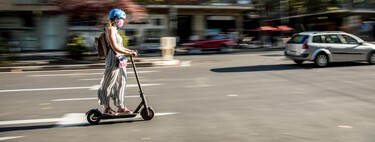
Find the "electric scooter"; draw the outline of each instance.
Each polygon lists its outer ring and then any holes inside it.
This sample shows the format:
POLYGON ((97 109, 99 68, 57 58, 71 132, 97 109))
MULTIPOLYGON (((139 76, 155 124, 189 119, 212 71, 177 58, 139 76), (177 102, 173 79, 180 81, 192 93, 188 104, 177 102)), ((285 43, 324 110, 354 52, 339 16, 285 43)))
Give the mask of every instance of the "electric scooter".
POLYGON ((132 114, 126 113, 120 113, 117 115, 110 115, 102 113, 97 109, 93 109, 89 110, 86 114, 87 117, 87 121, 91 124, 97 124, 103 119, 109 119, 128 118, 132 118, 136 116, 140 113, 140 114, 144 120, 151 120, 154 116, 155 113, 152 107, 150 106, 148 106, 147 101, 140 82, 139 79, 135 63, 134 62, 133 56, 130 56, 130 57, 137 82, 141 99, 143 100, 141 102, 132 114))

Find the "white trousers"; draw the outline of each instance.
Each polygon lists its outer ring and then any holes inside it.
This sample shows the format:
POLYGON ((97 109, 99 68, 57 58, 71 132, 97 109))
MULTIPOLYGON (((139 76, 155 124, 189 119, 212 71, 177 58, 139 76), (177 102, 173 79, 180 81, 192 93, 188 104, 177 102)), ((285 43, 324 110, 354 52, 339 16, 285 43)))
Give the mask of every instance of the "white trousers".
POLYGON ((118 63, 116 62, 116 58, 113 54, 109 53, 109 55, 107 55, 106 63, 106 67, 100 85, 100 87, 97 93, 98 97, 98 101, 100 105, 102 105, 106 108, 110 108, 110 99, 112 98, 114 102, 113 102, 116 107, 121 108, 125 108, 124 101, 126 84, 127 82, 126 67, 120 68, 118 67, 118 63))

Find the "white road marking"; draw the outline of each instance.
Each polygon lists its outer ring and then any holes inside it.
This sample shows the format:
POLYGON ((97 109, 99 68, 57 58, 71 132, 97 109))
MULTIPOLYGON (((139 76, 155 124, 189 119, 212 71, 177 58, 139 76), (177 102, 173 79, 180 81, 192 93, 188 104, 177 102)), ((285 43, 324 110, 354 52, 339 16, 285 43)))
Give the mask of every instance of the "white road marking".
MULTIPOLYGON (((103 75, 103 73, 73 73, 71 74, 50 74, 34 75, 29 75, 26 77, 51 77, 66 76, 77 76, 92 75, 103 75)), ((157 72, 159 71, 139 71, 136 73, 150 73, 157 72)), ((126 72, 129 74, 133 73, 135 72, 126 72)))
MULTIPOLYGON (((71 113, 64 115, 64 116, 56 125, 59 127, 61 127, 76 126, 89 124, 88 123, 86 119, 86 114, 84 113, 71 113)), ((125 120, 134 119, 143 118, 139 115, 135 116, 137 117, 131 118, 126 118, 112 119, 111 122, 121 121, 125 120)), ((165 113, 155 113, 155 116, 163 116, 176 114, 178 113, 172 112, 167 112, 165 113)))
POLYGON ((191 66, 191 61, 182 61, 180 65, 180 66, 185 67, 191 66))
POLYGON ((0 137, 0 141, 8 140, 13 139, 25 137, 26 136, 10 136, 8 137, 0 137))
MULTIPOLYGON (((73 90, 82 89, 97 90, 99 89, 99 85, 92 85, 94 86, 77 87, 68 87, 52 88, 41 88, 25 89, 20 89, 4 90, 0 90, 0 93, 15 92, 22 92, 39 91, 48 91, 65 90, 73 90)), ((142 86, 150 86, 161 85, 163 84, 142 84, 142 86)), ((135 84, 127 84, 127 87, 136 87, 139 85, 135 84)))
POLYGON ((340 128, 349 128, 347 129, 353 128, 353 126, 341 125, 337 126, 340 128))
MULTIPOLYGON (((96 85, 92 86, 89 90, 98 90, 100 86, 101 85, 96 85)), ((162 85, 164 84, 141 84, 141 86, 151 86, 162 85)), ((127 84, 126 87, 138 87, 138 85, 136 84, 127 84)))
POLYGON ((0 72, 0 74, 18 74, 33 73, 38 73, 43 72, 41 73, 54 72, 77 72, 86 71, 84 72, 91 71, 104 71, 104 69, 82 69, 80 70, 55 70, 39 71, 33 71, 17 72, 0 72))
MULTIPOLYGON (((62 99, 58 99, 50 100, 54 102, 71 101, 76 101, 91 100, 96 100, 99 98, 95 97, 90 97, 92 98, 72 98, 62 99)), ((138 95, 136 96, 125 96, 125 98, 137 98, 141 97, 138 95)), ((146 96, 150 96, 152 95, 148 95, 146 96)))
POLYGON ((45 77, 60 76, 76 76, 91 75, 95 75, 104 74, 102 73, 76 73, 72 74, 50 74, 36 75, 29 75, 26 77, 45 77))
MULTIPOLYGON (((77 125, 88 124, 87 120, 86 119, 86 114, 84 113, 67 113, 69 114, 65 114, 62 118, 56 118, 42 119, 38 119, 20 120, 2 121, 0 121, 0 126, 7 125, 17 125, 24 124, 43 123, 56 123, 57 126, 72 126, 77 125)), ((155 116, 163 116, 177 114, 179 113, 171 112, 166 112, 162 113, 155 113, 155 116)), ((140 117, 142 116, 138 115, 134 118, 142 118, 140 117)))
MULTIPOLYGON (((88 78, 84 79, 79 79, 79 80, 83 81, 87 81, 98 80, 99 81, 103 78, 88 78)), ((129 79, 130 78, 136 78, 132 76, 128 76, 127 78, 129 79)), ((141 78, 141 77, 140 76, 140 78, 141 78)))
POLYGON ((60 90, 68 90, 83 89, 89 89, 93 86, 89 86, 85 87, 69 87, 53 88, 42 88, 26 89, 20 89, 4 90, 0 90, 0 93, 11 92, 22 92, 37 91, 45 91, 60 90))
POLYGON ((0 126, 5 125, 12 125, 25 124, 40 123, 54 123, 60 121, 61 121, 62 118, 50 118, 48 119, 36 119, 22 120, 18 120, 4 121, 0 121, 0 126))
POLYGON ((78 80, 85 81, 97 80, 101 80, 101 78, 89 78, 87 79, 80 79, 78 80))
POLYGON ((234 94, 231 94, 226 96, 230 97, 238 97, 238 95, 234 94))

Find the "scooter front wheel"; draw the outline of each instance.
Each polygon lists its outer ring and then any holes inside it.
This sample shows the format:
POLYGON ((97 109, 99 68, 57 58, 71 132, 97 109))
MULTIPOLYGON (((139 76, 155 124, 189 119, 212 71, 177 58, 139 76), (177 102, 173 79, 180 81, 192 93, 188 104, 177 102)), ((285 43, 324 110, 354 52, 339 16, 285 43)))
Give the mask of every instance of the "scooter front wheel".
POLYGON ((91 124, 98 124, 100 121, 101 120, 100 117, 101 114, 95 111, 90 111, 89 113, 88 111, 87 117, 87 121, 91 124))
POLYGON ((155 113, 153 109, 151 108, 153 107, 149 107, 147 108, 143 108, 141 112, 141 115, 144 120, 151 120, 154 116, 155 113), (147 111, 148 109, 148 113, 147 111))

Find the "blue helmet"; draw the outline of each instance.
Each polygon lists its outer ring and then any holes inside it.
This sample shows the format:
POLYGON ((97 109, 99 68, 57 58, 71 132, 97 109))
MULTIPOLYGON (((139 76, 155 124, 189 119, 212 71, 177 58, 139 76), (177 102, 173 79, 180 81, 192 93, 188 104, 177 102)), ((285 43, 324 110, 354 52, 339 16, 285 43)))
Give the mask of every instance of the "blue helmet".
POLYGON ((123 10, 117 9, 112 9, 109 14, 109 18, 110 20, 114 20, 116 18, 120 19, 121 18, 126 19, 126 14, 123 10))

